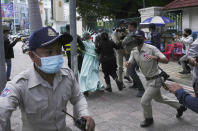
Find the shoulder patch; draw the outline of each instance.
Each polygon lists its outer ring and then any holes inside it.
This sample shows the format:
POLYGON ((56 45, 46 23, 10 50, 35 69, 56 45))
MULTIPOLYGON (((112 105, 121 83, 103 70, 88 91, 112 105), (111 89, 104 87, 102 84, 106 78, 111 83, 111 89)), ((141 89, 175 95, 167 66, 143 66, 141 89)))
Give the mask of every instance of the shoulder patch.
POLYGON ((2 91, 1 96, 4 97, 5 97, 11 93, 9 92, 11 92, 9 88, 6 88, 2 91))

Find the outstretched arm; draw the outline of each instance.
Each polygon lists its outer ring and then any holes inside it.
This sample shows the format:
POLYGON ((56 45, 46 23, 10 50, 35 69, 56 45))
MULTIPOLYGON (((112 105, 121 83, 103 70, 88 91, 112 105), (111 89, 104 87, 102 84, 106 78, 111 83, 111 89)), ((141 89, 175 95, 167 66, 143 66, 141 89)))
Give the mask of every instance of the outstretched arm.
POLYGON ((7 84, 0 97, 0 104, 1 102, 0 107, 0 129, 1 131, 5 131, 5 129, 7 126, 8 122, 10 119, 11 115, 14 110, 16 110, 16 109, 20 102, 21 101, 20 96, 19 90, 13 85, 11 84, 7 84))
POLYGON ((179 100, 180 104, 182 104, 186 106, 188 108, 192 110, 197 113, 198 113, 198 98, 193 97, 182 88, 183 87, 177 84, 170 84, 169 87, 170 92, 174 93, 178 100, 179 100))

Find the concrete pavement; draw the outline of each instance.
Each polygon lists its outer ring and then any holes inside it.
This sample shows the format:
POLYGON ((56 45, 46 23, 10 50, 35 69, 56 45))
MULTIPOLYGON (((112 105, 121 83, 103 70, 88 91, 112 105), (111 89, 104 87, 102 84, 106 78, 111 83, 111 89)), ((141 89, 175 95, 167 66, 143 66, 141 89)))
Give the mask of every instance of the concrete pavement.
MULTIPOLYGON (((140 128, 139 124, 143 119, 142 109, 140 103, 140 98, 136 97, 137 89, 131 89, 127 88, 121 92, 119 92, 116 85, 114 81, 112 80, 113 93, 109 93, 105 92, 106 93, 99 92, 91 93, 87 99, 89 106, 90 113, 93 117, 96 123, 96 131, 197 131, 198 127, 198 115, 193 112, 189 110, 185 112, 183 117, 180 119, 175 118, 176 110, 166 105, 160 104, 153 101, 153 112, 155 124, 148 128, 140 128)), ((22 54, 21 43, 19 43, 14 47, 15 55, 15 59, 13 59, 12 78, 17 74, 26 69, 32 65, 30 58, 26 55, 22 54)), ((181 76, 176 72, 180 71, 180 67, 175 62, 171 62, 167 65, 160 65, 163 69, 169 73, 174 80, 183 84, 186 84, 185 87, 191 90, 191 76, 187 77, 188 76, 181 76)), ((12 129, 15 131, 21 131, 22 124, 19 108, 13 114, 11 119, 12 121, 12 129)), ((78 131, 78 129, 73 126, 73 122, 70 117, 66 117, 67 125, 74 131, 78 131)), ((167 96, 171 97, 175 99, 175 96, 162 89, 163 94, 167 96)), ((72 113, 72 105, 68 103, 68 112, 72 113)), ((100 72, 101 81, 104 83, 103 74, 100 72)), ((145 85, 145 80, 141 73, 140 75, 142 80, 145 85)), ((127 87, 133 84, 125 82, 127 87)))

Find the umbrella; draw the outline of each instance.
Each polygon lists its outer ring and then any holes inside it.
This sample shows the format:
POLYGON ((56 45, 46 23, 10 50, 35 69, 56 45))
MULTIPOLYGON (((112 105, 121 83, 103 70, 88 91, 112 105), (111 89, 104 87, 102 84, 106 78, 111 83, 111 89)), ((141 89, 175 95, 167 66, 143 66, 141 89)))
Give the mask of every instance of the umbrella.
POLYGON ((170 26, 174 25, 174 21, 173 20, 163 16, 156 16, 148 18, 141 23, 140 24, 140 25, 144 25, 155 24, 157 26, 162 26, 162 27, 166 26, 170 26))

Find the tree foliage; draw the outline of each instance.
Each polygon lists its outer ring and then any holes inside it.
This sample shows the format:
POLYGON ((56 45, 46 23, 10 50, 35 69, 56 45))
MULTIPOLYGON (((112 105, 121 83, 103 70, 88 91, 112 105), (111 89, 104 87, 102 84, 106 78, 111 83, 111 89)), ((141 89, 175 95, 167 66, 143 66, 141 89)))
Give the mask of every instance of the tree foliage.
MULTIPOLYGON (((81 17, 86 18, 90 17, 98 19, 105 18, 103 17, 110 18, 118 19, 123 18, 135 17, 139 16, 138 8, 139 9, 143 8, 143 1, 141 0, 77 0, 77 9, 81 17)), ((146 7, 155 6, 163 6, 169 3, 174 0, 145 0, 146 7)))

